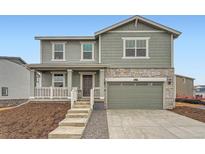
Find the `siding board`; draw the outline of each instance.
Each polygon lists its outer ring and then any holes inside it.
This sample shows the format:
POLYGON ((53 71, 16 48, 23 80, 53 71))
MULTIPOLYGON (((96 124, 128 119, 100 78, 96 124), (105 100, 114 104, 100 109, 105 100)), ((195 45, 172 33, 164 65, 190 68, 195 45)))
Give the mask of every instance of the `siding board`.
POLYGON ((101 36, 102 42, 102 52, 101 50, 102 56, 102 63, 111 65, 111 67, 119 67, 130 68, 134 67, 139 68, 148 68, 152 67, 161 68, 170 68, 171 66, 171 39, 170 34, 166 33, 167 32, 147 33, 110 33, 108 32, 101 36), (149 53, 150 59, 122 59, 123 53, 123 42, 122 37, 150 37, 149 44, 149 53))

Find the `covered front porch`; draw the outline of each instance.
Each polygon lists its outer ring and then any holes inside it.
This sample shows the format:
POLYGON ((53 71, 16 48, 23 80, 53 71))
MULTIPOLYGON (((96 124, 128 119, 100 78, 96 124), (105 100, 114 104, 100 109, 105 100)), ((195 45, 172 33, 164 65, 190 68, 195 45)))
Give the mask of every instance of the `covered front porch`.
POLYGON ((104 88, 104 70, 105 66, 101 66, 91 65, 86 67, 86 65, 78 66, 69 66, 65 65, 61 66, 57 65, 50 65, 46 66, 43 64, 34 64, 36 65, 32 65, 28 66, 32 69, 31 72, 31 79, 30 81, 31 87, 30 91, 31 99, 66 99, 71 100, 73 96, 72 95, 73 91, 74 93, 75 91, 76 99, 90 99, 91 91, 92 88, 94 92, 94 98, 100 100, 104 100, 104 88))

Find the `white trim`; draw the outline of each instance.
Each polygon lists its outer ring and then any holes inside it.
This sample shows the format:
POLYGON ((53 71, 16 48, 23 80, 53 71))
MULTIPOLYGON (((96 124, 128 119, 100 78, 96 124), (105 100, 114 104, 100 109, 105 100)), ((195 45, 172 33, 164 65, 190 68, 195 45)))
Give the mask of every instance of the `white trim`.
POLYGON ((123 55, 122 59, 150 59, 149 54, 149 41, 150 37, 122 37, 123 41, 123 55), (136 51, 137 47, 136 46, 136 41, 138 40, 145 40, 146 42, 146 56, 140 56, 142 57, 136 56, 136 51), (135 42, 135 57, 127 57, 126 54, 126 40, 134 40, 135 42))
POLYGON ((148 56, 144 57, 122 57, 122 59, 150 59, 150 57, 146 57, 148 56))
POLYGON ((54 41, 56 42, 51 41, 52 45, 52 59, 50 60, 55 61, 66 61, 65 58, 65 47, 67 42, 63 41, 54 41), (54 56, 54 51, 55 53, 54 46, 56 44, 63 44, 63 59, 55 59, 54 56))
POLYGON ((162 25, 150 20, 145 18, 138 15, 137 15, 135 16, 134 16, 125 20, 122 21, 110 26, 99 31, 95 32, 95 35, 99 35, 106 32, 111 30, 115 28, 125 24, 132 21, 138 19, 136 20, 142 21, 149 24, 153 26, 155 26, 167 31, 172 33, 176 35, 180 35, 182 33, 166 26, 162 25))
POLYGON ((101 35, 99 35, 99 63, 101 63, 101 35))
MULTIPOLYGON (((142 81, 151 82, 166 82, 167 80, 167 78, 137 78, 138 81, 142 81)), ((135 79, 136 79, 136 78, 135 77, 135 79)))
POLYGON ((163 101, 163 104, 162 105, 163 109, 167 109, 165 100, 166 92, 166 82, 163 82, 163 97, 162 95, 163 99, 162 97, 163 101))
MULTIPOLYGON (((39 75, 39 85, 37 86, 37 82, 36 84, 36 87, 41 87, 42 87, 42 73, 41 72, 37 72, 35 73, 39 75)), ((36 80, 37 80, 37 79, 36 78, 36 80)))
POLYGON ((174 52, 173 39, 173 34, 171 34, 171 67, 174 68, 174 52))
POLYGON ((123 40, 149 40, 151 38, 149 37, 122 37, 123 40))
POLYGON ((135 81, 144 82, 165 82, 168 80, 165 78, 106 78, 105 80, 108 82, 131 82, 135 81))
POLYGON ((92 75, 92 88, 96 87, 95 86, 95 76, 96 72, 79 72, 80 76, 80 88, 82 91, 82 97, 83 95, 83 75, 92 75))
POLYGON ((42 87, 42 73, 40 71, 40 82, 39 80, 40 84, 39 86, 42 87))
POLYGON ((94 48, 95 44, 94 43, 96 42, 91 41, 89 42, 80 42, 81 44, 81 57, 80 61, 94 61, 94 48), (83 45, 86 44, 92 44, 92 59, 83 59, 83 45))
POLYGON ((54 85, 54 75, 57 74, 63 74, 63 87, 65 87, 65 76, 66 72, 51 72, 52 76, 52 87, 56 87, 54 85))
POLYGON ((135 23, 135 27, 137 30, 138 24, 138 18, 136 18, 135 23))
POLYGON ((162 33, 166 31, 155 31, 149 30, 151 31, 145 30, 132 30, 128 31, 110 31, 107 33, 162 33))

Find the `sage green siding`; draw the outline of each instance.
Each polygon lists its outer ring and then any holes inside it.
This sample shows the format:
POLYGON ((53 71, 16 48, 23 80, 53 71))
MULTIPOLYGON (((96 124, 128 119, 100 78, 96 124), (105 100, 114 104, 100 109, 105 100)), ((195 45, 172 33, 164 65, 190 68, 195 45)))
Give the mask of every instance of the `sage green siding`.
POLYGON ((102 63, 105 64, 109 64, 114 68, 170 68, 171 66, 171 37, 168 33, 162 32, 158 32, 154 33, 107 33, 103 35, 102 36, 101 41, 102 39, 102 52, 101 50, 102 56, 102 63), (150 37, 149 42, 149 46, 148 51, 149 49, 149 55, 150 59, 122 59, 123 55, 123 42, 122 37, 150 37))
POLYGON ((133 83, 122 83, 118 84, 114 83, 108 83, 108 103, 108 108, 111 109, 163 109, 163 88, 162 83, 158 85, 156 85, 152 86, 149 82, 149 85, 136 85, 133 83))
POLYGON ((72 78, 72 85, 73 87, 77 87, 80 88, 80 75, 78 71, 73 71, 72 78))
POLYGON ((52 85, 52 74, 49 72, 42 72, 42 87, 51 87, 52 85))
MULTIPOLYGON (((95 41, 94 46, 94 61, 80 61, 81 57, 81 42, 83 42, 84 41, 80 41, 66 40, 61 42, 66 42, 65 49, 65 61, 52 61, 52 40, 47 41, 43 40, 42 42, 41 40, 42 59, 42 63, 70 63, 74 64, 87 63, 94 63, 92 64, 98 63, 99 59, 98 60, 99 55, 98 48, 98 41, 95 41)), ((85 41, 88 42, 90 41, 85 41)), ((93 42, 92 40, 91 42, 93 42)))

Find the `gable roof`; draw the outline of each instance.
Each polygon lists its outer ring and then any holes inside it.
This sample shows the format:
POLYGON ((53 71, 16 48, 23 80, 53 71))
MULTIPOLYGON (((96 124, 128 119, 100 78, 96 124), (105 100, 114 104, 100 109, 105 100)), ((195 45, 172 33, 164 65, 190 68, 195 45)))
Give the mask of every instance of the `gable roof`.
POLYGON ((134 16, 125 20, 122 21, 110 26, 103 29, 99 31, 95 32, 95 36, 99 35, 106 32, 118 27, 132 21, 137 20, 141 21, 150 25, 166 31, 173 34, 175 38, 179 36, 182 33, 176 30, 163 25, 155 22, 151 20, 145 18, 141 16, 135 15, 137 16, 134 16))
POLYGON ((23 65, 27 64, 22 58, 18 57, 2 56, 0 56, 0 59, 5 59, 13 62, 18 64, 23 65))

